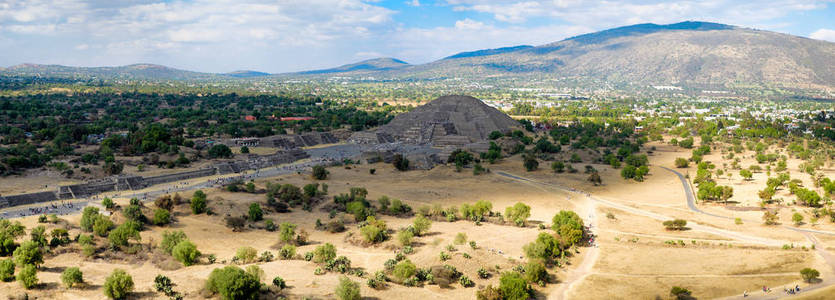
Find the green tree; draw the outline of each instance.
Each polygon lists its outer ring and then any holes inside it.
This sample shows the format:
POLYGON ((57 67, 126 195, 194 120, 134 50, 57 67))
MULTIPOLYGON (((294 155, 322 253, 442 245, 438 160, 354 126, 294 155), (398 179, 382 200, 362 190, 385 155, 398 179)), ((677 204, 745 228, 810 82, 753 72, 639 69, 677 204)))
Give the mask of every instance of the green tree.
POLYGON ((527 281, 531 283, 547 282, 548 278, 547 277, 548 275, 545 266, 541 261, 537 260, 530 260, 524 267, 525 273, 524 271, 524 276, 527 281))
POLYGON ((186 240, 180 242, 173 248, 172 253, 175 258, 186 266, 189 266, 195 263, 200 258, 201 254, 197 249, 196 245, 190 241, 186 240))
POLYGON ((524 156, 523 154, 523 165, 528 172, 535 171, 538 167, 539 163, 537 160, 533 155, 529 154, 525 154, 524 156))
POLYGON ((83 274, 78 267, 68 267, 62 272, 61 276, 61 280, 64 285, 68 288, 72 288, 73 286, 78 284, 83 283, 83 274))
POLYGON ((318 165, 313 167, 312 172, 312 177, 317 180, 324 180, 328 178, 329 173, 324 166, 320 165, 318 165))
POLYGON ((200 214, 206 211, 207 203, 206 197, 207 198, 206 194, 201 191, 203 190, 199 190, 194 193, 190 204, 193 214, 200 214))
POLYGON ((167 253, 171 255, 175 246, 181 242, 187 240, 186 234, 182 231, 164 231, 162 234, 162 240, 160 243, 160 248, 167 253))
POLYGON ((257 250, 252 247, 246 246, 245 246, 238 248, 238 249, 235 257, 239 260, 244 263, 249 263, 254 261, 256 256, 257 256, 257 250))
POLYGON ((165 225, 170 223, 170 213, 167 209, 159 208, 154 211, 153 223, 156 225, 160 226, 165 225))
POLYGON ((103 288, 105 296, 112 299, 125 299, 134 289, 134 283, 132 277, 128 273, 121 269, 115 269, 106 279, 103 288))
POLYGON ((260 205, 257 203, 251 203, 249 207, 248 215, 250 221, 255 222, 259 221, 263 219, 263 212, 260 205))
POLYGON ((412 241, 414 236, 412 232, 408 230, 402 230, 397 233, 397 239, 401 246, 410 246, 412 245, 412 241))
POLYGON ((297 227, 297 225, 292 223, 286 222, 284 222, 280 224, 279 229, 279 235, 280 241, 286 243, 290 243, 294 241, 296 235, 295 230, 297 227))
POLYGON ((114 246, 127 246, 130 240, 142 240, 138 230, 139 226, 138 224, 132 221, 127 221, 116 228, 109 233, 108 238, 109 242, 114 246))
POLYGON ((418 214, 414 220, 413 222, 413 226, 415 235, 420 236, 428 231, 431 227, 432 221, 427 218, 424 216, 420 214, 418 214))
POLYGON ((583 235, 583 221, 574 211, 561 211, 552 218, 552 229, 559 234, 562 240, 568 245, 574 245, 582 239, 583 235))
POLYGON ((80 222, 80 227, 84 230, 89 232, 93 230, 93 226, 96 216, 100 213, 97 207, 90 206, 86 206, 82 212, 82 216, 80 222))
POLYGON ((219 294, 222 299, 227 300, 253 300, 258 299, 258 290, 261 286, 260 281, 255 275, 251 274, 236 266, 226 266, 226 267, 214 269, 206 282, 206 290, 219 294))
POLYGON ((753 175, 753 174, 750 170, 744 169, 743 169, 739 171, 740 176, 744 178, 746 180, 751 180, 753 175))
POLYGON ((26 241, 21 244, 18 248, 14 250, 13 257, 15 262, 17 266, 22 267, 26 265, 32 265, 36 267, 43 263, 43 251, 41 247, 36 242, 30 241, 26 241))
POLYGON ((95 220, 93 224, 93 232, 97 235, 103 237, 107 236, 110 231, 114 225, 110 218, 106 216, 100 214, 95 216, 95 220))
POLYGON ((320 263, 336 258, 336 250, 335 246, 329 243, 324 244, 316 247, 313 252, 314 256, 313 257, 313 262, 320 263))
POLYGON ((532 295, 532 289, 520 273, 510 271, 512 272, 506 272, 501 275, 499 289, 504 300, 528 300, 532 295))
POLYGON ((523 249, 527 257, 549 261, 561 253, 559 242, 556 238, 545 232, 540 232, 536 240, 524 246, 523 249))
POLYGON ((23 266, 17 276, 17 279, 25 289, 30 289, 34 287, 34 286, 38 284, 37 271, 36 266, 29 264, 23 266))
POLYGON ((687 159, 679 157, 680 158, 676 158, 675 162, 675 166, 678 168, 686 168, 689 166, 689 162, 687 159))
POLYGON ((231 150, 228 146, 221 144, 217 144, 213 146, 208 150, 208 154, 210 158, 229 158, 233 156, 233 154, 231 150))
POLYGON ((792 217, 792 222, 793 220, 794 224, 798 226, 802 224, 804 219, 803 215, 802 215, 799 213, 794 213, 792 217))
POLYGON ((248 154, 250 153, 250 149, 246 146, 242 146, 240 149, 240 153, 244 154, 248 154))
POLYGON ((11 258, 9 259, 0 260, 0 281, 7 282, 14 280, 15 263, 14 262, 11 258))
POLYGON ((816 279, 820 276, 820 272, 815 269, 809 268, 805 268, 800 271, 801 275, 804 280, 805 281, 809 283, 816 279))
POLYGON ((339 283, 335 290, 335 295, 336 293, 338 299, 343 300, 361 300, 360 288, 359 284, 353 281, 346 276, 342 276, 339 281, 339 283))
POLYGON ((396 278, 402 282, 410 278, 415 275, 417 271, 417 267, 410 260, 407 259, 400 261, 397 265, 396 264, 392 273, 396 278))
POLYGON ((525 226, 526 221, 529 216, 530 218, 530 207, 520 202, 518 202, 511 207, 507 207, 505 211, 505 219, 521 227, 525 226))
POLYGON ((393 158, 392 163, 395 168, 400 171, 407 171, 409 168, 409 164, 410 164, 409 160, 404 157, 400 154, 395 154, 393 158))

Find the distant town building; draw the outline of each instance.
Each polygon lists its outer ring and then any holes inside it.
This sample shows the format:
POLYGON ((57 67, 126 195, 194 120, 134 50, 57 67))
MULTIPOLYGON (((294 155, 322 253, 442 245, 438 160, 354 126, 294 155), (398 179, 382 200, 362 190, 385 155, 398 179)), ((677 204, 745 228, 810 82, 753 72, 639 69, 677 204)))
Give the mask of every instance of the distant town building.
POLYGON ((251 115, 247 115, 246 117, 245 115, 245 120, 248 121, 256 121, 257 119, 256 117, 251 115))

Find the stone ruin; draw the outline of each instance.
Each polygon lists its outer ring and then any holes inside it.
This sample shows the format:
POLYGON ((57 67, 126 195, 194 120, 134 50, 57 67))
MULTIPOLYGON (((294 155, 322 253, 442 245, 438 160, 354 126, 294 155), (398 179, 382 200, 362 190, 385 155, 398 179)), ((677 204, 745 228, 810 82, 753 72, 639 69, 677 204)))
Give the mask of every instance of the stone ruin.
POLYGON ((51 191, 5 196, 0 195, 0 208, 54 201, 61 199, 69 199, 87 197, 101 193, 110 191, 139 190, 154 185, 191 179, 219 174, 239 173, 246 170, 253 170, 292 162, 309 157, 306 151, 299 149, 284 151, 279 151, 275 154, 262 156, 252 155, 247 159, 214 163, 211 167, 177 173, 146 177, 131 175, 119 175, 90 181, 80 184, 61 186, 57 192, 51 191))
MULTIPOLYGON (((519 123, 504 113, 483 103, 479 99, 468 96, 452 95, 438 98, 407 113, 400 114, 387 124, 382 126, 374 133, 377 137, 387 135, 398 141, 415 144, 426 144, 437 147, 460 147, 472 143, 487 140, 491 132, 496 131, 505 133, 520 127, 519 123)), ((353 140, 374 139, 368 132, 352 136, 353 140)))
POLYGON ((231 147, 236 146, 253 146, 272 147, 282 149, 291 149, 314 146, 322 144, 327 144, 338 143, 339 139, 331 133, 327 132, 308 132, 303 134, 281 135, 276 135, 260 138, 253 137, 245 138, 236 138, 224 140, 221 142, 224 144, 231 147))
POLYGON ((440 152, 406 152, 394 150, 382 151, 368 151, 362 154, 362 159, 370 163, 381 161, 388 163, 395 153, 401 153, 409 160, 413 168, 422 169, 430 169, 437 163, 446 163, 448 157, 455 149, 461 149, 476 153, 487 152, 489 145, 488 136, 494 131, 505 133, 521 128, 519 123, 500 111, 473 97, 452 95, 438 98, 407 113, 400 114, 387 124, 373 130, 354 133, 347 141, 358 144, 375 144, 400 143, 427 146, 440 150, 440 152))

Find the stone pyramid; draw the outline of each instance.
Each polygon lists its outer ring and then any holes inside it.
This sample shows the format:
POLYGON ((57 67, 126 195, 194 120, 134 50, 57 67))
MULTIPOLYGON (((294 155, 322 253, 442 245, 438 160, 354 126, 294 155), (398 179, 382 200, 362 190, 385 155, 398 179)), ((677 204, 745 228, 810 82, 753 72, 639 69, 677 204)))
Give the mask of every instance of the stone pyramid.
POLYGON ((494 131, 507 132, 520 127, 518 122, 514 120, 504 113, 487 105, 480 100, 470 96, 454 95, 448 95, 436 99, 407 113, 400 114, 387 124, 380 127, 378 131, 389 135, 396 140, 410 143, 423 144, 431 144, 437 146, 457 146, 487 140, 490 133, 494 131))

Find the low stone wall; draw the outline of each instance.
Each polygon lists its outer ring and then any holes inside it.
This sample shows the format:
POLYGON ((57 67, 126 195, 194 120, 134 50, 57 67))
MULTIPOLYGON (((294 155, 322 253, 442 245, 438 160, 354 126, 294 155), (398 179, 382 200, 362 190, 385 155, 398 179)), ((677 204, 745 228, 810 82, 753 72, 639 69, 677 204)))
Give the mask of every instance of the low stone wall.
POLYGON ((17 195, 5 196, 0 197, 0 208, 32 204, 37 203, 54 201, 59 200, 55 192, 36 192, 38 193, 21 194, 17 195))
MULTIPOLYGON (((185 180, 193 178, 202 177, 208 176, 216 174, 216 168, 206 168, 197 170, 178 173, 173 174, 169 174, 145 178, 144 179, 144 187, 159 184, 178 181, 185 180)), ((135 186, 134 189, 138 189, 135 186)))
POLYGON ((239 173, 246 170, 251 170, 289 163, 309 157, 308 153, 300 149, 284 150, 272 155, 260 156, 253 156, 246 160, 228 161, 215 164, 212 167, 196 170, 150 177, 145 178, 140 176, 115 176, 75 185, 60 186, 58 192, 43 192, 4 196, 0 196, 0 208, 66 199, 87 197, 104 192, 119 190, 137 190, 153 185, 179 181, 219 174, 239 173))

